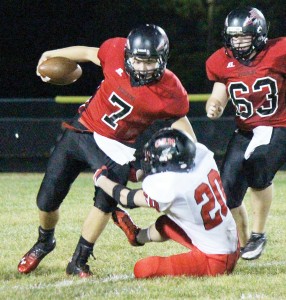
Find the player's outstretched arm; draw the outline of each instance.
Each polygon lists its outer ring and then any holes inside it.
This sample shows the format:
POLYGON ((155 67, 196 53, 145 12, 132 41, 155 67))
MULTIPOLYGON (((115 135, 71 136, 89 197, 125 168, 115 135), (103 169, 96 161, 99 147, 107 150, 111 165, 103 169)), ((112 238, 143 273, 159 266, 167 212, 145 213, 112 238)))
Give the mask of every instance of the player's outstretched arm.
POLYGON ((124 207, 132 208, 139 207, 148 207, 144 194, 142 189, 132 190, 123 185, 117 183, 107 178, 108 173, 107 172, 107 167, 103 166, 94 173, 93 179, 95 186, 99 187, 105 191, 108 195, 112 197, 120 204, 124 207))

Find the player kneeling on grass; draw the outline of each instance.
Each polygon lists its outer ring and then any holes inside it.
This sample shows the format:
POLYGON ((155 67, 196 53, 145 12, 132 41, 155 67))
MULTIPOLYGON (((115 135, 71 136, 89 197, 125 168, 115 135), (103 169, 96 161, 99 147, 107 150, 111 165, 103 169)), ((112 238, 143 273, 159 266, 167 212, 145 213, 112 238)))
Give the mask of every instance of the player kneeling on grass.
POLYGON ((213 157, 213 153, 200 143, 194 144, 186 134, 176 129, 164 128, 153 135, 144 148, 144 159, 141 164, 145 174, 141 189, 131 190, 124 186, 116 183, 107 178, 109 172, 105 166, 95 172, 94 177, 95 185, 101 188, 123 206, 128 208, 145 207, 151 207, 165 214, 159 217, 154 224, 145 229, 141 229, 135 225, 130 217, 125 211, 118 208, 113 214, 113 220, 125 233, 130 243, 134 246, 139 246, 149 242, 161 242, 171 239, 190 249, 189 252, 168 256, 170 257, 153 256, 142 259, 135 264, 134 273, 136 278, 143 278, 169 275, 174 276, 186 275, 193 276, 214 276, 222 274, 228 274, 232 272, 239 257, 239 244, 235 222, 226 204, 226 200, 217 166, 213 157))

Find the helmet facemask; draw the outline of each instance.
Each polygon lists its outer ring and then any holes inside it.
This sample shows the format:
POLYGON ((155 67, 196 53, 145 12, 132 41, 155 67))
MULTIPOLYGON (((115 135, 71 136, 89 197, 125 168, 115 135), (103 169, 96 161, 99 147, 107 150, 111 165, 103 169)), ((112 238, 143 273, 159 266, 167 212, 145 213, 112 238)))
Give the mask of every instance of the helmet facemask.
POLYGON ((253 40, 254 40, 253 36, 249 34, 245 35, 236 35, 238 34, 235 35, 230 37, 230 47, 235 58, 239 59, 246 60, 251 57, 252 53, 256 50, 254 46, 253 45, 253 40), (244 41, 243 43, 238 40, 244 39, 244 41))
POLYGON ((127 72, 130 76, 132 81, 132 85, 135 86, 140 86, 144 85, 149 84, 160 79, 164 72, 166 67, 166 62, 163 61, 162 57, 148 57, 140 55, 132 55, 126 54, 125 63, 125 67, 127 72), (143 70, 139 68, 136 68, 135 63, 136 65, 136 61, 140 61, 148 65, 149 64, 154 64, 154 68, 148 69, 143 70))

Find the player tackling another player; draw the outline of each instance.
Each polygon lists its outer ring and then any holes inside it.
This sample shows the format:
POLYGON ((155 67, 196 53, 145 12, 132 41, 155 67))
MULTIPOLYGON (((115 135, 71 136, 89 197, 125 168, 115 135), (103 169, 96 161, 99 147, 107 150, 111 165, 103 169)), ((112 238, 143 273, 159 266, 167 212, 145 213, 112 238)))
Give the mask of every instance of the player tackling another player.
POLYGON ((66 131, 53 152, 37 197, 40 223, 38 239, 34 245, 23 257, 18 266, 18 272, 28 273, 34 270, 45 256, 56 247, 55 228, 59 218, 59 209, 72 184, 81 171, 90 168, 95 172, 95 184, 100 187, 95 190, 94 205, 85 221, 78 244, 66 270, 67 274, 85 277, 92 275, 87 263, 95 243, 104 229, 112 213, 117 224, 126 234, 132 244, 138 245, 153 241, 172 239, 192 250, 187 253, 165 257, 158 256, 146 258, 135 264, 135 276, 139 278, 168 275, 189 275, 198 276, 223 274, 232 272, 238 258, 238 243, 233 215, 239 230, 242 259, 255 259, 260 256, 266 243, 265 226, 272 200, 272 181, 276 173, 286 161, 286 38, 267 39, 268 28, 263 14, 256 8, 247 7, 234 10, 226 18, 224 32, 225 46, 214 53, 207 61, 206 65, 208 78, 214 82, 212 93, 206 105, 207 116, 212 119, 220 118, 230 97, 236 109, 236 119, 237 129, 230 140, 222 167, 220 177, 211 152, 199 143, 195 144, 178 129, 186 132, 195 138, 192 128, 186 116, 189 106, 187 93, 176 76, 166 68, 169 50, 169 41, 163 29, 154 25, 145 25, 132 30, 127 38, 113 38, 106 41, 99 48, 78 46, 44 52, 38 64, 51 57, 62 56, 78 62, 92 62, 102 67, 105 78, 93 97, 82 106, 70 127, 66 131), (125 187, 130 169, 130 163, 134 158, 135 139, 157 119, 167 120, 173 129, 165 130, 151 139, 145 150, 146 176, 140 191, 131 191, 125 187), (139 230, 125 212, 115 209, 118 203, 131 207, 140 206, 154 207, 165 214, 147 229, 139 230), (248 187, 252 190, 253 224, 251 236, 249 236, 246 211, 242 202, 248 187), (176 159, 185 148, 173 148, 180 139, 189 149, 188 156, 176 159), (107 166, 108 178, 102 175, 107 171, 101 166, 107 166))
MULTIPOLYGON (((194 133, 186 115, 189 110, 189 102, 187 93, 178 78, 170 70, 166 69, 169 51, 169 40, 164 30, 158 26, 147 24, 134 29, 130 33, 127 38, 112 38, 104 42, 99 48, 95 47, 77 46, 54 50, 43 53, 38 65, 47 59, 53 57, 65 57, 77 62, 91 62, 102 67, 105 78, 96 92, 85 104, 81 106, 79 112, 56 146, 49 160, 44 178, 37 196, 37 204, 39 211, 39 234, 38 239, 32 247, 23 257, 18 266, 18 272, 27 274, 36 269, 42 259, 56 247, 55 228, 59 219, 59 209, 69 191, 72 184, 80 173, 89 167, 94 172, 103 165, 108 166, 110 178, 122 184, 127 184, 130 168, 129 162, 134 160, 135 140, 147 127, 157 120, 166 120, 172 127, 184 130, 194 137, 194 133)), ((88 263, 88 259, 93 253, 94 245, 104 229, 117 205, 116 201, 97 187, 94 197, 94 204, 83 225, 82 232, 73 255, 66 269, 66 274, 87 277, 92 275, 88 263)))
POLYGON ((232 273, 239 256, 239 245, 235 221, 226 205, 226 200, 219 173, 212 152, 199 142, 195 144, 188 135, 176 129, 166 128, 154 134, 144 148, 144 160, 142 164, 145 175, 142 185, 142 189, 131 190, 124 186, 108 179, 108 170, 105 165, 94 173, 94 184, 101 188, 123 206, 128 208, 145 207, 153 208, 165 214, 157 219, 155 223, 145 229, 139 229, 125 211, 117 209, 113 213, 113 219, 124 232, 132 245, 143 245, 148 242, 163 242, 170 239, 188 248, 189 252, 168 256, 170 257, 153 256, 142 259, 135 264, 134 271, 135 278, 144 278, 162 276, 178 276, 182 275, 193 276, 213 276, 232 273))

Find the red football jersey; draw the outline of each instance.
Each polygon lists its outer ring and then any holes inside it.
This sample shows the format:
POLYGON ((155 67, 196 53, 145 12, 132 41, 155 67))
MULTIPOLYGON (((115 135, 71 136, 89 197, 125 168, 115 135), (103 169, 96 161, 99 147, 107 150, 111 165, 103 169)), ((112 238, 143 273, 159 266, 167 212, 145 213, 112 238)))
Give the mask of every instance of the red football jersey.
POLYGON ((98 54, 105 78, 93 97, 86 103, 85 108, 80 118, 80 122, 85 125, 88 129, 106 137, 116 140, 123 143, 133 143, 138 135, 144 131, 148 126, 158 119, 180 118, 186 115, 189 109, 189 103, 187 93, 179 80, 170 70, 166 70, 160 81, 154 84, 150 85, 135 87, 131 86, 129 75, 125 72, 124 61, 124 47, 126 42, 126 38, 113 38, 104 42, 101 46, 98 54))
POLYGON ((223 83, 226 85, 228 94, 233 104, 236 108, 236 122, 238 127, 245 130, 251 130, 258 126, 286 127, 286 109, 285 102, 286 80, 286 38, 276 38, 268 41, 265 47, 248 66, 239 63, 236 59, 225 54, 225 48, 220 49, 210 56, 206 63, 206 69, 209 80, 223 83))

